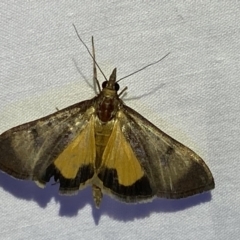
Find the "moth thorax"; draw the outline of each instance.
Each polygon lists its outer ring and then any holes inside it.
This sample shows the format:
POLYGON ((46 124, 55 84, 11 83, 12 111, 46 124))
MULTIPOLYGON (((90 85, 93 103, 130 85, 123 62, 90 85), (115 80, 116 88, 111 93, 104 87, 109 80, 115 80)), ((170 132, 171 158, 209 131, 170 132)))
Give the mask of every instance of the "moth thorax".
POLYGON ((115 107, 114 104, 114 98, 104 97, 102 101, 99 103, 97 113, 99 119, 103 122, 107 122, 114 118, 114 114, 115 107))

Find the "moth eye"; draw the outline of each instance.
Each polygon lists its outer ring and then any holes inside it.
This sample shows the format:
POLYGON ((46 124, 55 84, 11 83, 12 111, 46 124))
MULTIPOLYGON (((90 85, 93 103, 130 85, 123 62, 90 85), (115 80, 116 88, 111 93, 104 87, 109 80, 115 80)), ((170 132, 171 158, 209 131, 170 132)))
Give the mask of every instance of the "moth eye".
MULTIPOLYGON (((118 83, 114 83, 116 84, 114 85, 115 91, 118 91, 120 87, 118 83)), ((106 88, 108 81, 104 81, 102 84, 102 88, 106 88)))
POLYGON ((115 83, 115 90, 118 91, 120 87, 118 83, 115 83))
POLYGON ((108 82, 109 81, 104 81, 102 84, 102 88, 106 88, 106 86, 108 82))

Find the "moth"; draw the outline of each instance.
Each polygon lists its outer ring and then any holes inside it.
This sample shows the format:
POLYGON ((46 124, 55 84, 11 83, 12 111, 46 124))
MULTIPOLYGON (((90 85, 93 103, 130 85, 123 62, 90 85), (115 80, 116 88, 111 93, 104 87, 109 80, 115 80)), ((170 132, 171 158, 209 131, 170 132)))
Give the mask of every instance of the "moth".
MULTIPOLYGON (((129 203, 150 201, 155 197, 178 199, 207 191, 214 188, 214 179, 208 167, 196 153, 163 132, 134 110, 124 104, 118 93, 119 85, 116 79, 116 67, 108 79, 104 82, 98 95, 92 99, 81 102, 34 121, 23 124, 13 128, 0 135, 0 170, 18 179, 31 180, 35 181, 42 188, 52 177, 59 185, 59 193, 69 195, 74 194, 88 185, 92 185, 93 197, 96 207, 100 206, 103 194, 108 194, 118 200, 129 203)), ((93 76, 97 81, 97 67, 101 70, 96 62, 93 38, 92 39, 92 55, 83 41, 83 43, 93 60, 93 76)))

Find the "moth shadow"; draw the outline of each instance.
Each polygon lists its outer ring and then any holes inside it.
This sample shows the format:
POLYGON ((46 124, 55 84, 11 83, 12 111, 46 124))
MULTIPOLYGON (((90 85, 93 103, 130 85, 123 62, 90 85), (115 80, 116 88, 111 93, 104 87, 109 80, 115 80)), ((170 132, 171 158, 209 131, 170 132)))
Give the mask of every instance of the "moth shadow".
POLYGON ((93 217, 97 225, 101 215, 107 215, 113 218, 118 220, 127 222, 128 221, 132 221, 135 219, 139 219, 144 218, 149 216, 153 213, 160 213, 175 212, 182 211, 188 208, 190 208, 203 203, 211 201, 211 193, 209 192, 208 192, 182 199, 163 199, 157 198, 150 202, 144 203, 128 204, 119 202, 107 196, 105 196, 103 201, 99 210, 93 208, 93 217))
POLYGON ((42 207, 46 207, 48 203, 55 194, 55 191, 50 192, 47 186, 44 190, 38 187, 37 186, 34 182, 30 181, 23 180, 18 180, 6 174, 1 172, 0 175, 0 186, 5 190, 10 193, 17 198, 32 201, 32 200, 36 202, 42 207), (46 189, 48 191, 43 191, 46 189))
POLYGON ((65 217, 63 216, 71 217, 79 214, 79 210, 83 208, 87 205, 91 205, 92 209, 92 215, 97 226, 102 215, 107 215, 112 218, 117 220, 126 222, 147 217, 151 215, 152 213, 175 212, 181 211, 203 203, 211 201, 211 193, 209 192, 204 193, 187 198, 174 200, 170 199, 155 199, 151 202, 139 204, 128 204, 117 201, 105 195, 103 198, 100 209, 96 209, 92 198, 91 188, 89 187, 82 190, 76 195, 70 197, 59 195, 58 190, 58 184, 48 183, 44 189, 37 187, 35 183, 31 181, 20 181, 13 178, 6 174, 0 172, 0 186, 9 193, 18 198, 36 202, 40 207, 45 208, 50 201, 54 198, 57 203, 59 203, 59 215, 65 217))
POLYGON ((59 195, 59 190, 58 192, 59 185, 53 181, 46 184, 45 188, 40 188, 32 181, 28 181, 24 180, 24 181, 16 179, 4 173, 0 172, 0 186, 5 190, 14 196, 19 199, 23 199, 31 201, 35 201, 40 207, 45 208, 49 202, 53 199, 60 205, 59 216, 73 216, 78 214, 79 209, 81 209, 87 204, 92 201, 91 197, 92 197, 90 193, 88 193, 89 189, 85 189, 81 191, 76 195, 71 196, 67 196, 59 195))

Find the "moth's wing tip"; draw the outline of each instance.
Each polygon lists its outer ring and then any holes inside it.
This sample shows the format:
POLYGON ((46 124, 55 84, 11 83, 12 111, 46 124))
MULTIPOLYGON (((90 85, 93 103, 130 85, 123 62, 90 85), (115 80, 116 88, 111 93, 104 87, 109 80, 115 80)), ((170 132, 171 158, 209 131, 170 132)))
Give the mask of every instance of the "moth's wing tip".
POLYGON ((206 185, 206 190, 204 191, 210 191, 214 189, 215 187, 215 182, 213 177, 207 186, 206 185))

